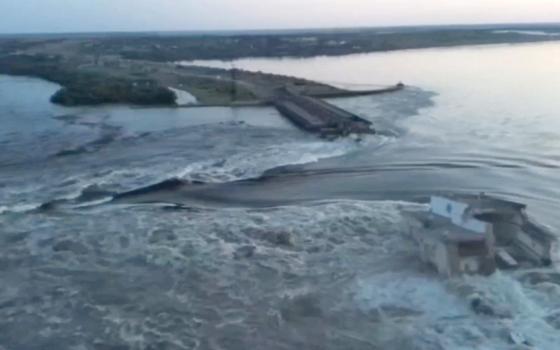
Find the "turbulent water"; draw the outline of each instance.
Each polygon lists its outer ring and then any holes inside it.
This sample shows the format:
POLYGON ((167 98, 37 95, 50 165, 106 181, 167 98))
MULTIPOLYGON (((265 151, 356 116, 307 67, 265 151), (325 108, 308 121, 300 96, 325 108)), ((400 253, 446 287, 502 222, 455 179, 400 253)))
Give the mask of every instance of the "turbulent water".
MULTIPOLYGON (((560 275, 553 269, 495 273, 492 277, 441 278, 420 262, 413 244, 404 237, 411 228, 408 212, 425 210, 428 195, 444 192, 477 193, 481 191, 528 203, 530 216, 560 231, 558 172, 560 165, 560 100, 555 96, 560 89, 560 43, 541 44, 425 50, 298 60, 243 60, 235 63, 237 67, 295 75, 354 87, 403 81, 412 86, 399 93, 331 101, 372 121, 380 133, 357 142, 352 140, 324 141, 298 131, 270 108, 209 109, 139 109, 118 106, 74 109, 52 106, 47 98, 59 87, 33 79, 0 76, 0 238, 0 349, 508 349, 515 348, 556 349, 560 338, 560 275), (472 295, 480 295, 494 313, 478 314, 469 306, 472 295)), ((203 64, 230 65, 219 61, 203 64)))

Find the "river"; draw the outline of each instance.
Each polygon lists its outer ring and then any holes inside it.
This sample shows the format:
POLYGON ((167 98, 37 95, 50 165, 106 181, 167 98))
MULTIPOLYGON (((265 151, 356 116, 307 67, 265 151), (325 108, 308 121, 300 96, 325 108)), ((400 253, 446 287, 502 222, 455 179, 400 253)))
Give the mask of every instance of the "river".
MULTIPOLYGON (((270 108, 139 109, 130 107, 68 108, 54 106, 47 101, 58 86, 34 79, 0 76, 0 146, 0 272, 0 345, 8 349, 294 349, 511 349, 513 339, 523 339, 535 349, 555 349, 560 337, 560 277, 555 270, 500 272, 490 277, 441 278, 419 262, 415 248, 402 234, 411 228, 406 212, 424 210, 428 195, 448 192, 475 193, 484 192, 527 203, 531 217, 560 231, 558 172, 560 165, 560 101, 555 95, 560 89, 560 43, 546 43, 418 50, 308 59, 250 59, 233 62, 237 68, 292 75, 355 88, 403 81, 410 87, 394 94, 331 100, 373 122, 380 133, 357 142, 351 140, 323 141, 296 129, 270 108), (500 314, 479 316, 469 308, 469 295, 482 294, 500 314), (132 196, 112 197, 136 189, 132 196)), ((231 67, 232 62, 194 62, 205 65, 231 67)))

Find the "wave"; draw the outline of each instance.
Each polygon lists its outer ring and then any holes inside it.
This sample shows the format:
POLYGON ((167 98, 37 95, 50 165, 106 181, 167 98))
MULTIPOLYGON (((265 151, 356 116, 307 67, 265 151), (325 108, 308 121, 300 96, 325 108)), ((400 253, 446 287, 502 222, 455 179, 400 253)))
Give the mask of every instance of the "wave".
POLYGON ((134 197, 154 193, 168 191, 173 191, 185 186, 192 185, 199 185, 205 183, 198 181, 190 181, 184 180, 177 178, 171 178, 155 184, 118 194, 112 197, 114 200, 125 199, 130 197, 134 197))
MULTIPOLYGON (((439 344, 429 348, 469 348, 508 349, 515 345, 525 345, 540 349, 555 349, 560 338, 557 330, 556 315, 554 308, 560 289, 557 284, 551 282, 550 273, 542 272, 535 273, 545 281, 534 284, 523 282, 523 276, 502 272, 498 272, 489 277, 479 276, 465 276, 457 279, 443 280, 433 275, 414 271, 401 270, 397 272, 385 272, 362 275, 352 287, 354 299, 359 308, 365 312, 379 314, 382 319, 413 320, 404 332, 401 327, 391 327, 383 330, 392 334, 388 338, 392 342, 400 336, 424 343, 439 344), (437 329, 437 332, 426 332, 427 329, 437 329), (485 308, 477 307, 481 302, 485 308)), ((394 344, 390 343, 386 348, 394 348, 394 344)))
POLYGON ((263 181, 271 177, 275 171, 279 171, 285 167, 312 163, 320 160, 344 155, 360 149, 369 145, 380 146, 391 138, 375 137, 363 139, 359 142, 349 139, 332 142, 319 141, 303 143, 288 143, 266 147, 259 150, 240 152, 228 158, 194 163, 172 176, 151 184, 117 194, 112 198, 116 201, 142 197, 145 202, 164 202, 171 199, 163 193, 173 192, 193 186, 200 185, 215 185, 232 183, 244 181, 263 181))
POLYGON ((150 132, 139 133, 127 132, 123 126, 114 125, 109 123, 110 115, 82 115, 68 114, 55 116, 53 118, 65 123, 69 126, 76 126, 85 127, 96 133, 96 137, 84 143, 79 144, 60 150, 51 155, 54 157, 61 157, 74 156, 89 153, 93 153, 115 142, 132 139, 141 138, 150 134, 150 132))
POLYGON ((80 155, 86 153, 92 153, 109 144, 119 139, 120 134, 111 134, 103 135, 96 139, 83 145, 78 146, 73 148, 64 149, 54 154, 54 157, 60 157, 80 155))
POLYGON ((41 207, 42 204, 26 203, 22 203, 24 204, 20 204, 12 205, 13 206, 6 205, 0 206, 0 215, 10 213, 23 213, 30 212, 36 210, 41 207))
POLYGON ((105 190, 97 185, 88 185, 76 194, 73 194, 40 203, 21 203, 9 206, 9 205, 0 206, 0 215, 8 213, 19 213, 42 212, 47 212, 64 207, 76 208, 104 203, 112 200, 117 193, 105 190))
POLYGON ((108 132, 91 141, 84 144, 69 148, 63 149, 53 154, 53 157, 62 157, 73 156, 96 152, 109 145, 115 142, 122 141, 126 141, 134 139, 138 139, 150 135, 148 132, 129 135, 124 135, 120 129, 116 128, 108 132))
MULTIPOLYGON (((105 203, 109 201, 129 199, 135 197, 172 192, 189 186, 207 184, 223 184, 246 180, 266 180, 274 171, 287 166, 309 164, 324 159, 342 156, 367 147, 380 147, 393 138, 374 135, 366 137, 360 140, 344 139, 328 142, 320 140, 289 142, 258 148, 258 146, 236 151, 232 156, 210 160, 195 162, 182 169, 171 162, 169 167, 157 168, 138 167, 133 169, 109 169, 101 173, 76 175, 65 179, 57 185, 48 189, 54 195, 49 199, 40 198, 40 203, 16 209, 23 211, 37 211, 46 212, 64 208, 75 208, 105 203)), ((65 155, 73 155, 91 151, 88 146, 65 152, 65 155)), ((104 143, 97 140, 89 144, 94 148, 104 143)), ((4 208, 0 213, 13 210, 4 208)), ((149 196, 164 199, 165 196, 149 196)))
POLYGON ((265 177, 268 171, 284 165, 291 165, 311 163, 325 158, 339 156, 356 149, 360 146, 352 141, 343 141, 330 143, 317 141, 309 143, 290 143, 267 147, 261 150, 246 151, 225 159, 214 160, 194 163, 175 174, 162 173, 166 170, 148 171, 140 169, 132 170, 113 170, 93 179, 80 177, 67 179, 63 185, 78 189, 66 196, 39 205, 40 210, 50 210, 63 204, 77 204, 82 205, 92 202, 101 201, 102 203, 108 198, 115 201, 130 199, 134 197, 148 196, 156 201, 166 201, 156 199, 156 195, 168 192, 173 192, 185 187, 208 184, 222 184, 246 180, 257 180, 265 177), (112 191, 106 188, 119 189, 112 191))
POLYGON ((80 194, 76 199, 76 201, 81 202, 87 202, 100 200, 100 199, 114 196, 115 193, 110 191, 105 190, 97 185, 90 185, 83 189, 80 194))
POLYGON ((177 178, 208 183, 219 183, 258 178, 266 174, 270 170, 285 166, 309 164, 324 159, 342 156, 366 147, 378 147, 389 141, 391 137, 370 136, 359 141, 348 139, 327 142, 321 141, 301 143, 288 143, 266 147, 258 150, 241 152, 228 158, 193 163, 177 174, 177 178))

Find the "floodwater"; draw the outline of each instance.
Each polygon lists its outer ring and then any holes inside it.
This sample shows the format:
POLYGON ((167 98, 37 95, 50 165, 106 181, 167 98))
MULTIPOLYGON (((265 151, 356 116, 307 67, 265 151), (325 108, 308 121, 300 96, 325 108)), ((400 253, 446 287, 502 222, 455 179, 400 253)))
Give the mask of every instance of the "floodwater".
MULTIPOLYGON (((517 341, 521 348, 554 349, 560 340, 560 275, 553 269, 501 272, 489 277, 468 277, 443 280, 420 262, 413 244, 404 237, 410 227, 408 211, 425 211, 428 195, 445 192, 488 193, 528 203, 530 215, 559 232, 560 189, 557 182, 560 159, 560 99, 560 43, 435 49, 308 59, 255 59, 235 61, 235 67, 299 76, 354 88, 404 81, 411 87, 398 93, 331 101, 372 121, 380 133, 361 140, 322 141, 295 129, 270 108, 141 109, 119 106, 96 108, 64 108, 51 105, 47 99, 58 87, 35 79, 0 76, 0 228, 0 348, 20 349, 513 349, 517 341), (480 294, 495 312, 481 315, 470 309, 469 297, 480 294)), ((196 62, 200 64, 231 67, 229 62, 196 62)))

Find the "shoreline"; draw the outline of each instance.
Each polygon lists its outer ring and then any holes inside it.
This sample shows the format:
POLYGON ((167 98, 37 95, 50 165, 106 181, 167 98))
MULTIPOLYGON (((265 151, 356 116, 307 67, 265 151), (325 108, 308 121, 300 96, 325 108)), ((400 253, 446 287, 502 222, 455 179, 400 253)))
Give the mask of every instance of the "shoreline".
POLYGON ((217 62, 224 63, 236 63, 245 60, 288 60, 324 58, 330 58, 368 55, 377 54, 388 54, 412 51, 431 50, 439 50, 469 48, 488 48, 508 46, 536 45, 560 43, 560 35, 554 40, 543 40, 519 42, 504 42, 481 44, 463 44, 440 46, 435 46, 412 48, 408 48, 389 50, 340 54, 307 56, 255 56, 221 60, 219 59, 200 59, 188 61, 182 61, 172 62, 175 64, 182 64, 186 66, 191 66, 211 68, 221 68, 212 64, 217 62), (211 63, 211 65, 204 65, 205 61, 211 63))
POLYGON ((118 70, 96 65, 83 69, 83 61, 78 67, 68 64, 63 58, 47 56, 43 54, 19 54, 0 57, 0 74, 41 79, 56 84, 61 88, 50 97, 52 103, 68 107, 87 107, 112 104, 122 104, 139 107, 159 107, 182 108, 259 106, 272 104, 279 90, 289 88, 303 95, 322 98, 348 97, 384 93, 399 90, 397 85, 375 89, 356 91, 343 89, 322 83, 295 77, 235 69, 229 70, 208 67, 184 66, 112 59, 111 64, 118 64, 118 70), (192 97, 198 103, 176 103, 182 92, 192 97), (146 73, 139 79, 134 71, 137 66, 146 73))
POLYGON ((279 90, 288 88, 306 96, 321 98, 349 97, 398 91, 397 86, 386 86, 380 89, 355 91, 292 76, 205 66, 204 61, 234 62, 245 59, 305 59, 323 57, 340 57, 414 50, 444 49, 462 47, 531 44, 560 41, 560 27, 545 28, 545 35, 532 35, 508 28, 505 32, 498 28, 438 29, 384 33, 365 30, 322 32, 311 34, 269 34, 258 36, 245 35, 200 37, 178 36, 165 37, 130 35, 123 37, 117 35, 93 38, 69 37, 53 40, 7 39, 0 37, 0 74, 40 78, 60 85, 61 89, 51 97, 51 102, 65 106, 93 106, 111 104, 124 104, 133 106, 190 108, 259 106, 272 104, 279 90), (181 99, 181 91, 193 96, 193 103, 181 99))

